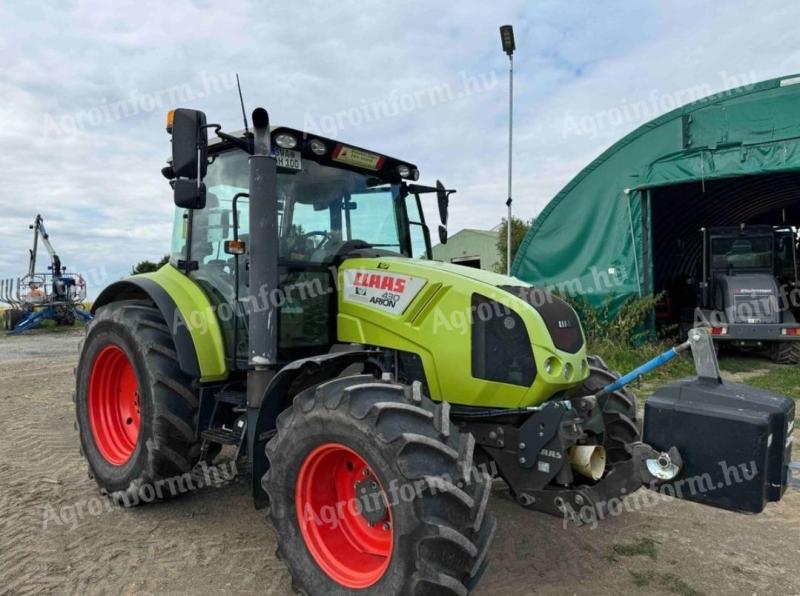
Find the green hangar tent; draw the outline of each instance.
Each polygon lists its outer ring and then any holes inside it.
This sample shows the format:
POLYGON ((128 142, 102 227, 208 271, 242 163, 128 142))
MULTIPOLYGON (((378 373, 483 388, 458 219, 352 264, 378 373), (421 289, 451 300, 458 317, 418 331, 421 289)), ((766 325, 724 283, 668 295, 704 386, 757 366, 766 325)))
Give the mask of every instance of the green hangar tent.
POLYGON ((694 305, 695 296, 686 282, 695 274, 702 247, 700 227, 760 223, 800 225, 800 75, 775 79, 719 93, 664 114, 623 137, 580 172, 543 210, 520 246, 511 269, 514 276, 526 281, 582 297, 595 306, 608 305, 611 316, 626 298, 667 291, 673 310, 694 305))

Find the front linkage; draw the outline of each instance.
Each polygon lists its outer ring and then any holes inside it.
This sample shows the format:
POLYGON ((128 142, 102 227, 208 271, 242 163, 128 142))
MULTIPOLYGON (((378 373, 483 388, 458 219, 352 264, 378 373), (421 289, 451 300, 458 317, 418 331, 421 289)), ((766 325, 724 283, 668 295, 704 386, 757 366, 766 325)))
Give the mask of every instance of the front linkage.
MULTIPOLYGON (((502 411, 475 413, 454 407, 454 416, 461 430, 472 433, 483 452, 494 461, 518 502, 525 507, 559 516, 574 516, 576 512, 592 512, 586 519, 596 519, 610 500, 632 493, 643 486, 656 489, 665 484, 683 482, 683 450, 689 450, 688 456, 697 462, 701 448, 679 425, 668 424, 663 407, 649 411, 649 435, 642 439, 641 422, 636 420, 634 399, 625 389, 626 385, 668 362, 683 352, 692 350, 698 379, 685 383, 683 395, 670 411, 689 404, 690 413, 683 423, 701 419, 713 422, 719 411, 709 413, 695 396, 713 392, 734 409, 742 409, 741 396, 736 387, 722 383, 712 341, 707 329, 698 328, 691 331, 687 341, 669 350, 619 378, 609 372, 601 360, 593 359, 593 374, 578 394, 549 402, 540 407, 511 413, 502 411), (597 382, 611 381, 597 388, 597 382)), ((745 493, 753 487, 734 487, 721 505, 717 501, 722 492, 713 494, 718 487, 701 486, 700 494, 685 495, 695 500, 732 509, 752 510, 758 508, 745 493)), ((772 481, 781 487, 768 500, 778 500, 788 481, 789 451, 776 453, 773 468, 777 471, 772 481)), ((793 419, 791 400, 773 395, 774 411, 784 413, 771 423, 778 429, 791 430, 785 421, 793 419)), ((720 440, 732 457, 736 436, 722 436, 720 440)), ((694 466, 693 473, 700 476, 708 471, 694 466)), ((789 433, 780 439, 781 445, 792 440, 789 433)), ((759 402, 749 389, 750 404, 759 402)), ((711 470, 715 461, 703 465, 711 470)))

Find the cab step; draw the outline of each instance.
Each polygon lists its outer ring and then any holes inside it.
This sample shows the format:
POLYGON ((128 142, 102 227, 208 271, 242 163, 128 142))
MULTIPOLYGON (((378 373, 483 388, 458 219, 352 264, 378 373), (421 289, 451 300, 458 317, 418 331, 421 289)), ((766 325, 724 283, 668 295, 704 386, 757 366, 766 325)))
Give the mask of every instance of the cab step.
POLYGON ((244 408, 247 404, 247 400, 246 393, 242 391, 237 391, 228 389, 224 389, 214 394, 214 398, 216 402, 225 403, 244 408))
POLYGON ((243 437, 242 429, 229 429, 221 427, 213 428, 201 432, 201 438, 207 441, 224 445, 238 445, 243 437))

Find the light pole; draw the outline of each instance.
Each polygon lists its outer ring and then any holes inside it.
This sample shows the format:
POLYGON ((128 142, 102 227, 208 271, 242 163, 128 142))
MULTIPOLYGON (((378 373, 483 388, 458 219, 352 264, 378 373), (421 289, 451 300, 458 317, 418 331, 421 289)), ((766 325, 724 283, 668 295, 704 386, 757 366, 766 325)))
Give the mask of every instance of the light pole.
POLYGON ((507 215, 507 269, 506 273, 510 276, 511 264, 511 239, 512 217, 512 150, 513 128, 513 53, 515 49, 515 43, 513 29, 512 25, 502 25, 500 29, 502 48, 509 58, 509 128, 508 151, 508 191, 506 205, 508 210, 507 215))

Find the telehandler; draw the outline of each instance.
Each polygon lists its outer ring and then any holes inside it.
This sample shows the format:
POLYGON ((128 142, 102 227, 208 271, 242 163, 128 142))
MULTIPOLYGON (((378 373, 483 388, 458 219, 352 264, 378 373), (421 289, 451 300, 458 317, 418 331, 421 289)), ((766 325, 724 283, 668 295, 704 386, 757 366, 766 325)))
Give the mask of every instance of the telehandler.
MULTIPOLYGON (((700 378, 665 387, 654 398, 643 437, 633 396, 602 361, 588 356, 577 314, 563 300, 513 278, 431 260, 430 233, 421 205, 428 194, 437 197, 440 240, 446 241, 450 189, 418 185, 419 171, 412 163, 307 132, 270 125, 266 109, 252 113, 251 130, 228 135, 197 110, 176 109, 167 116, 173 156, 163 173, 173 186, 176 211, 170 263, 157 271, 113 283, 98 296, 76 372, 76 411, 82 448, 91 475, 103 491, 120 504, 136 503, 135 495, 181 478, 231 444, 249 462, 255 506, 265 509, 278 537, 278 555, 288 567, 296 590, 309 594, 467 594, 485 572, 496 522, 487 506, 493 483, 505 482, 521 506, 558 515, 581 515, 640 487, 679 482, 687 472, 720 475, 715 459, 756 461, 758 471, 746 484, 684 494, 712 505, 758 512, 786 489, 793 400, 721 383, 708 336, 695 329, 692 346, 703 344, 700 378)), ((648 367, 674 356, 674 350, 648 367)))

